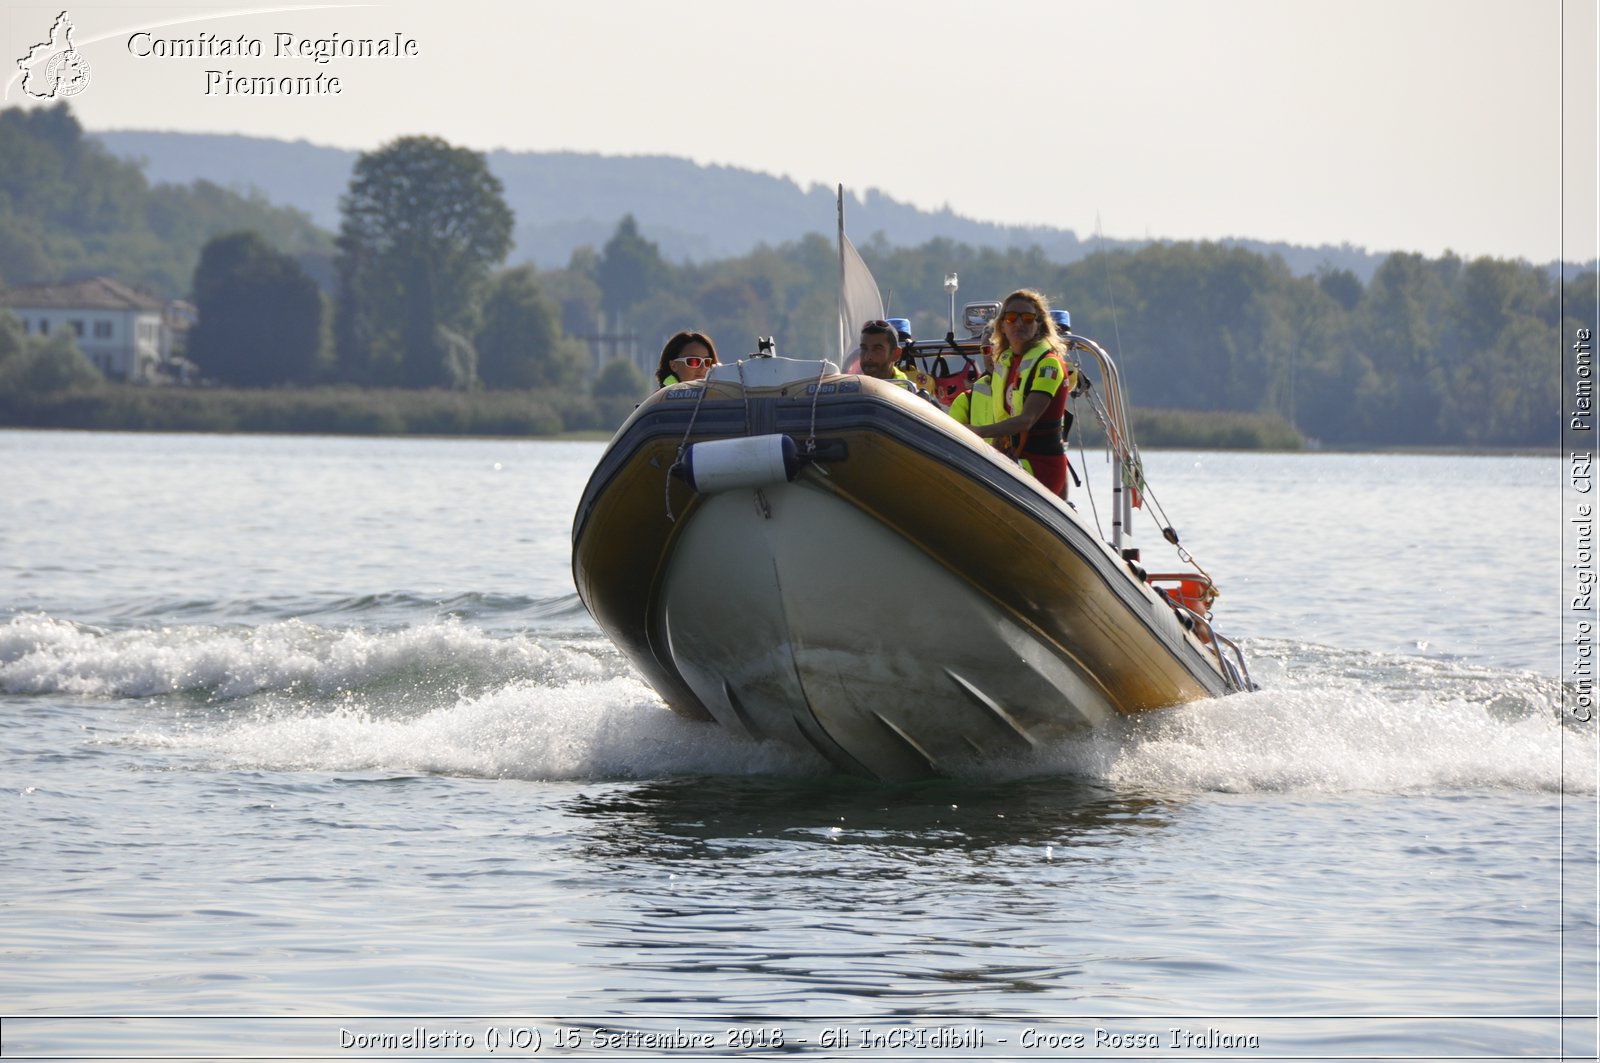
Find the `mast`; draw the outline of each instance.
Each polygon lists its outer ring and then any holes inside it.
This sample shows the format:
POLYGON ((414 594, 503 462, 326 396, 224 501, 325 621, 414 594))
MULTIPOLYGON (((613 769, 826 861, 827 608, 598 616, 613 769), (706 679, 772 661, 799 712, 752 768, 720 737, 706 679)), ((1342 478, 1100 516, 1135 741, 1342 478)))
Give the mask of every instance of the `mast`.
POLYGON ((845 314, 846 308, 845 275, 843 186, 841 182, 837 187, 837 242, 839 266, 838 277, 838 345, 839 365, 844 365, 846 354, 845 340, 846 332, 845 314))

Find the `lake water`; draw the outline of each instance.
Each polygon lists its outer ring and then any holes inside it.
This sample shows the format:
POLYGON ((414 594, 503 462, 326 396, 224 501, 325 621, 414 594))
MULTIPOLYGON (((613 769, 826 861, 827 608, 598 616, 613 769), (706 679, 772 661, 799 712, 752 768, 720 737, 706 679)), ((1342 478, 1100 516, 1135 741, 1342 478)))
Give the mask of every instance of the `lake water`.
MULTIPOLYGON (((1596 1045, 1595 726, 1562 719, 1562 461, 1552 458, 1154 453, 1145 456, 1154 495, 1222 589, 1216 622, 1247 651, 1260 692, 1194 705, 958 778, 887 788, 827 774, 817 761, 674 717, 590 622, 570 583, 570 518, 602 444, 0 432, 0 798, 7 802, 0 923, 0 1006, 5 1058, 692 1058, 797 1054, 821 1058, 1593 1058, 1596 1045)), ((1167 553, 1141 516, 1146 563, 1167 553)))

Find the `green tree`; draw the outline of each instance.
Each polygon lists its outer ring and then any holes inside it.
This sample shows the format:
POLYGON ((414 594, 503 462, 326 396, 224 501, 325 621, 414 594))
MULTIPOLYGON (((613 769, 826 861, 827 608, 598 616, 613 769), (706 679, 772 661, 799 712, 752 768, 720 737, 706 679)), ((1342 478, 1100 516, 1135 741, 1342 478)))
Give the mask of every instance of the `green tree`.
POLYGON ((543 292, 533 267, 526 265, 504 272, 494 279, 483 309, 482 322, 473 340, 478 354, 478 375, 483 385, 490 388, 541 388, 566 389, 576 387, 583 374, 582 349, 563 335, 560 323, 561 307, 543 292))
POLYGON ((340 344, 368 344, 368 350, 342 348, 339 359, 345 367, 378 366, 377 376, 408 386, 470 386, 457 340, 475 331, 479 302, 491 271, 509 252, 514 218, 504 199, 501 182, 490 172, 483 155, 433 137, 403 137, 358 158, 348 190, 341 200, 340 263, 340 313, 353 315, 353 326, 339 328, 340 344))
POLYGON ((1440 429, 1445 441, 1478 444, 1535 444, 1555 439, 1561 405, 1558 374, 1548 371, 1560 362, 1556 352, 1560 346, 1558 292, 1552 277, 1517 263, 1483 258, 1467 263, 1455 277, 1443 322, 1441 347, 1451 352, 1444 367, 1447 384, 1443 396, 1440 429))
POLYGON ((603 367, 591 385, 591 392, 604 425, 618 425, 648 393, 648 384, 645 378, 632 363, 624 359, 614 359, 603 367))
POLYGON ((55 267, 42 234, 35 225, 14 216, 7 210, 0 209, 0 283, 19 284, 43 283, 55 275, 55 267))
POLYGON ((1334 269, 1325 265, 1317 274, 1317 282, 1322 291, 1341 306, 1347 312, 1353 310, 1360 300, 1363 289, 1359 278, 1352 271, 1341 269, 1334 269))
POLYGON ((1355 438, 1356 412, 1350 396, 1377 387, 1372 362, 1352 344, 1350 316, 1338 298, 1319 277, 1314 283, 1303 280, 1293 287, 1286 325, 1292 337, 1288 365, 1279 367, 1282 399, 1276 406, 1293 426, 1320 440, 1343 444, 1355 438))
MULTIPOLYGON (((773 326, 780 351, 804 358, 837 358, 837 253, 832 241, 817 234, 811 234, 779 250, 793 272, 781 279, 773 310, 778 316, 773 326)), ((730 360, 739 353, 734 347, 729 354, 730 360)), ((758 249, 757 257, 770 253, 758 249)))
MULTIPOLYGON (((1137 404, 1182 409, 1227 409, 1253 412, 1276 407, 1286 398, 1287 385, 1279 382, 1276 362, 1286 358, 1293 344, 1276 319, 1285 311, 1291 279, 1283 262, 1219 243, 1181 243, 1098 254, 1067 267, 1052 294, 1072 293, 1074 328, 1112 347, 1121 369, 1137 404)), ((1048 265, 1037 267, 1048 276, 1048 265)))
MULTIPOLYGON (((641 346, 659 351, 671 334, 684 329, 708 329, 704 318, 691 301, 678 295, 675 291, 664 288, 636 306, 629 318, 641 326, 630 331, 636 336, 641 346)), ((729 345, 724 337, 723 345, 731 351, 741 351, 740 355, 727 355, 728 361, 743 354, 742 347, 754 345, 748 339, 736 345, 729 345)), ((718 342, 717 335, 712 331, 713 342, 718 342)))
POLYGON ((237 232, 212 239, 204 248, 192 283, 200 320, 189 337, 188 357, 209 377, 225 383, 247 387, 310 382, 322 362, 325 347, 324 304, 320 290, 291 257, 274 250, 254 232, 237 232))
POLYGON ((591 393, 596 399, 613 398, 625 398, 638 402, 647 392, 647 381, 632 362, 618 358, 610 361, 603 367, 591 386, 591 393))
POLYGON ((575 249, 566 268, 547 272, 540 277, 541 286, 562 308, 562 330, 568 334, 586 334, 595 331, 600 319, 602 292, 595 278, 598 271, 599 257, 592 247, 585 246, 575 249))
POLYGON ((394 301, 399 296, 394 292, 382 293, 388 297, 379 301, 371 290, 382 279, 373 253, 362 245, 344 243, 334 261, 335 284, 333 334, 336 374, 340 380, 362 385, 383 383, 381 341, 391 337, 390 330, 380 330, 380 304, 394 301))
POLYGON ((1439 437, 1446 379, 1441 363, 1440 326, 1447 304, 1446 276, 1454 272, 1448 260, 1430 264, 1421 254, 1391 254, 1377 270, 1354 314, 1357 340, 1377 372, 1353 396, 1363 438, 1374 442, 1407 444, 1436 442, 1439 437))
POLYGON ((46 108, 0 108, 0 275, 10 284, 48 283, 62 278, 108 274, 171 297, 186 293, 202 245, 215 235, 247 228, 258 232, 287 253, 331 252, 331 239, 300 212, 274 206, 257 194, 242 195, 201 180, 188 185, 149 185, 138 164, 115 157, 95 140, 88 138, 64 102, 46 108))
POLYGON ((724 346, 740 355, 754 349, 757 337, 773 333, 775 323, 764 300, 748 280, 725 279, 712 282, 697 293, 694 302, 700 313, 700 327, 715 339, 721 336, 724 346))
POLYGON ((94 389, 105 383, 104 377, 78 348, 70 330, 60 330, 48 338, 26 335, 18 318, 6 311, 0 311, 0 404, 25 403, 32 397, 61 391, 94 389))
POLYGON ((611 239, 606 244, 596 271, 596 278, 602 291, 602 309, 613 315, 624 314, 657 291, 668 271, 657 246, 640 235, 637 223, 631 213, 623 217, 611 239))

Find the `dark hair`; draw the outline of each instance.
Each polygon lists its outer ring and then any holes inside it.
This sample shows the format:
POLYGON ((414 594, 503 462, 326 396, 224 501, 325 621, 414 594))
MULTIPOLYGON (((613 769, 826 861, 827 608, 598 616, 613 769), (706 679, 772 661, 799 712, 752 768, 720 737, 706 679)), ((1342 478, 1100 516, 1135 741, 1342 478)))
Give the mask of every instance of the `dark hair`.
POLYGON ((902 345, 898 331, 894 326, 884 319, 874 319, 863 324, 860 331, 861 336, 882 334, 888 336, 894 349, 899 349, 902 345))
POLYGON ((680 355, 684 348, 693 343, 699 343, 708 350, 713 365, 719 362, 715 346, 710 337, 702 332, 691 330, 683 330, 673 335, 663 347, 658 363, 656 377, 658 384, 664 384, 666 376, 671 373, 670 363, 680 355))

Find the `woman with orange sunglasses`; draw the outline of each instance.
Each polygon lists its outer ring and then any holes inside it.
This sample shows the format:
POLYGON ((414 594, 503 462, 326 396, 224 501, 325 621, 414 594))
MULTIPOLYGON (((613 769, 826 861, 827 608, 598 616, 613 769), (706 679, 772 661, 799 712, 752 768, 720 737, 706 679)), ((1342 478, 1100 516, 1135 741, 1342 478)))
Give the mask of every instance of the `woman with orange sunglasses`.
POLYGON ((1045 296, 1031 289, 1020 289, 1005 297, 997 324, 996 361, 994 372, 995 412, 1001 419, 989 425, 974 425, 972 429, 1018 459, 1024 468, 1055 493, 1065 499, 1068 470, 1064 436, 1066 403, 1073 388, 1072 372, 1064 358, 1066 346, 1056 331, 1045 296))

